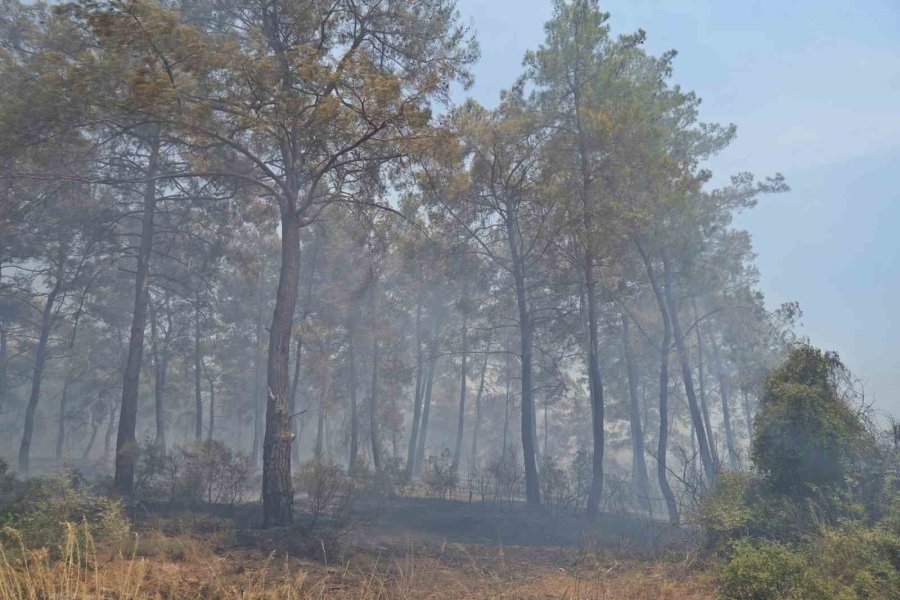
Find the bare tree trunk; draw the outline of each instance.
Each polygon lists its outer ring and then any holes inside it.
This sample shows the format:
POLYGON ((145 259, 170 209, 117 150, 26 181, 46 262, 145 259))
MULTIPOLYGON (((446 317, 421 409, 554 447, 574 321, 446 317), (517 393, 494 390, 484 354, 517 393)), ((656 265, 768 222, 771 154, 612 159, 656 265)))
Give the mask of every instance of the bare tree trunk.
POLYGON ((202 374, 203 364, 201 346, 200 303, 199 293, 196 295, 194 306, 194 385, 195 407, 195 440, 202 440, 203 421, 202 388, 202 374))
POLYGON ((425 452, 429 420, 433 385, 439 348, 438 343, 438 325, 436 321, 433 328, 427 373, 424 389, 422 420, 419 435, 417 442, 417 448, 413 471, 415 475, 420 474, 425 458, 425 452))
POLYGON ((254 356, 254 374, 253 411, 254 419, 253 423, 252 460, 254 465, 259 465, 261 452, 261 445, 263 434, 262 395, 262 385, 261 381, 262 371, 261 367, 262 359, 263 336, 264 332, 263 325, 263 293, 264 267, 262 267, 259 277, 257 292, 256 344, 254 356))
POLYGON ((466 403, 467 382, 468 338, 468 314, 467 310, 468 296, 468 280, 466 277, 463 282, 463 293, 462 297, 463 311, 463 316, 461 330, 461 360, 460 383, 460 394, 457 429, 453 458, 452 459, 452 469, 453 473, 458 473, 464 430, 466 403))
POLYGON ((55 284, 47 296, 42 314, 41 325, 38 342, 35 353, 31 390, 28 403, 26 409, 24 427, 18 458, 18 472, 24 476, 28 475, 30 466, 30 450, 34 427, 35 413, 40 397, 42 381, 46 362, 48 341, 54 318, 55 301, 61 289, 61 277, 57 276, 55 284))
POLYGON ((351 430, 350 441, 350 452, 348 470, 352 473, 356 471, 358 461, 359 443, 358 387, 354 338, 355 334, 355 315, 351 314, 349 321, 347 334, 348 338, 349 385, 351 430))
POLYGON ((300 462, 300 457, 301 429, 300 424, 302 416, 298 410, 298 392, 302 363, 303 341, 303 332, 298 332, 295 350, 295 357, 293 377, 291 384, 290 399, 291 421, 292 431, 294 435, 294 440, 292 446, 292 458, 295 468, 299 466, 300 462))
POLYGON ((632 475, 636 492, 643 510, 651 511, 649 478, 645 459, 644 440, 638 391, 638 379, 630 344, 629 325, 629 316, 623 312, 622 317, 622 342, 628 382, 629 400, 629 414, 633 456, 632 465, 632 475))
POLYGON ((0 323, 0 419, 3 415, 3 411, 6 399, 8 387, 8 333, 4 323, 0 323))
POLYGON ((506 452, 508 445, 508 432, 510 415, 511 391, 511 379, 510 350, 507 343, 505 355, 505 403, 504 422, 502 442, 502 456, 505 457, 506 452))
POLYGON ((599 362, 599 314, 596 295, 596 282, 594 278, 593 258, 589 256, 586 259, 586 290, 588 310, 588 362, 591 406, 592 412, 592 439, 593 443, 592 464, 592 480, 587 502, 587 515, 589 519, 595 519, 599 510, 599 504, 602 497, 603 474, 604 430, 604 404, 603 385, 599 362))
POLYGON ((713 360, 719 381, 720 394, 723 414, 723 421, 730 468, 736 468, 739 464, 739 457, 731 421, 730 396, 730 377, 722 361, 720 351, 714 337, 711 342, 713 353, 713 360))
POLYGON ((706 372, 704 362, 704 357, 702 328, 699 318, 695 296, 691 298, 695 322, 698 366, 698 379, 699 395, 701 410, 709 444, 713 463, 718 471, 720 466, 720 462, 715 433, 713 428, 707 401, 706 386, 706 372))
POLYGON ((167 296, 165 300, 168 324, 165 341, 161 344, 159 338, 158 315, 152 303, 149 304, 151 328, 151 347, 154 365, 154 388, 156 429, 155 436, 155 445, 163 453, 166 449, 165 389, 168 363, 168 355, 169 337, 171 330, 171 324, 167 296))
POLYGON ((108 463, 110 459, 112 442, 114 436, 114 432, 116 432, 119 418, 119 408, 115 404, 111 404, 108 412, 109 416, 109 421, 104 440, 104 451, 103 458, 105 463, 108 463))
POLYGON ((279 281, 270 332, 267 366, 267 387, 266 424, 263 448, 263 487, 264 527, 290 525, 293 521, 293 493, 291 477, 291 449, 293 436, 290 423, 289 349, 297 297, 299 276, 299 222, 296 212, 296 194, 291 194, 281 207, 281 231, 282 245, 279 281))
POLYGON ((639 242, 635 241, 643 262, 654 294, 663 323, 663 338, 660 346, 659 393, 659 430, 657 452, 657 474, 659 483, 667 508, 669 519, 672 524, 679 524, 678 507, 673 493, 667 479, 667 454, 669 429, 668 410, 669 359, 671 351, 671 326, 669 314, 664 295, 655 274, 649 257, 639 242))
POLYGON ((417 441, 421 423, 423 384, 423 359, 421 335, 421 299, 417 298, 415 322, 416 362, 415 395, 411 431, 408 445, 405 475, 406 481, 411 480, 413 474, 416 454, 417 441))
POLYGON ((147 307, 149 296, 149 273, 154 233, 154 222, 157 198, 156 193, 156 177, 159 167, 160 140, 157 134, 150 140, 150 151, 147 173, 147 182, 144 192, 140 247, 137 262, 132 319, 124 378, 116 445, 114 484, 118 493, 124 496, 132 495, 134 487, 134 474, 138 448, 135 440, 139 388, 147 307))
POLYGON ((677 303, 675 299, 673 278, 668 259, 663 251, 662 257, 665 282, 665 297, 668 308, 676 350, 681 368, 683 382, 688 402, 691 418, 699 445, 701 462, 706 482, 710 487, 714 484, 716 476, 716 469, 709 446, 709 441, 694 387, 689 355, 685 343, 679 320, 677 303))
MULTIPOLYGON (((379 472, 381 469, 381 445, 378 418, 378 366, 379 350, 377 334, 373 329, 372 362, 371 389, 369 408, 369 414, 370 436, 372 447, 372 455, 374 468, 379 472)), ((373 286, 373 296, 374 294, 374 284, 373 286)))
POLYGON ((67 369, 64 379, 59 408, 59 418, 55 454, 57 464, 62 462, 66 431, 66 414, 69 388, 71 380, 71 372, 67 369))
POLYGON ((91 419, 91 425, 92 429, 90 438, 82 454, 82 459, 87 459, 89 458, 98 433, 100 423, 97 420, 94 414, 92 414, 91 419))
POLYGON ((475 399, 475 419, 473 429, 469 466, 470 473, 473 474, 477 471, 477 450, 480 433, 482 417, 482 397, 485 385, 488 357, 490 353, 490 340, 485 348, 478 390, 475 399))
POLYGON ((209 371, 208 366, 204 365, 204 371, 206 375, 208 383, 210 396, 209 397, 208 420, 208 440, 211 441, 214 439, 215 420, 215 385, 214 378, 211 372, 209 371))

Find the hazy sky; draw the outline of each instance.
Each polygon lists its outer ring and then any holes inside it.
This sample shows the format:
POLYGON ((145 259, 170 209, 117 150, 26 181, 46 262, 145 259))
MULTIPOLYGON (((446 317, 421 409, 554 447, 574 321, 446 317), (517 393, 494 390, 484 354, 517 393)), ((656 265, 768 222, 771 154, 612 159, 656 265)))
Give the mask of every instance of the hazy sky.
MULTIPOLYGON (((763 199, 758 207, 739 218, 738 224, 752 232, 763 286, 771 308, 787 300, 798 300, 804 312, 802 331, 817 345, 837 351, 865 384, 877 407, 900 416, 900 126, 900 0, 745 0, 737 3, 718 0, 615 0, 601 3, 616 34, 643 28, 648 34, 647 49, 656 54, 672 48, 679 51, 673 80, 703 97, 702 119, 737 124, 738 140, 709 165, 720 178, 744 169, 762 176, 782 171, 793 190, 788 194, 763 199)), ((495 104, 498 95, 521 71, 522 54, 543 40, 543 25, 553 10, 551 0, 459 0, 460 12, 476 26, 483 56, 475 69, 476 83, 470 93, 484 104, 495 104)))

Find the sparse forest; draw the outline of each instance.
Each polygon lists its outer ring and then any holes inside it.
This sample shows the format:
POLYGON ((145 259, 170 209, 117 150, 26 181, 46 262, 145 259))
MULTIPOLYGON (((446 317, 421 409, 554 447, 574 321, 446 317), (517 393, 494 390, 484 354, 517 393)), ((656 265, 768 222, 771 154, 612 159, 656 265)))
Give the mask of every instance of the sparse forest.
POLYGON ((834 353, 814 349, 798 331, 799 303, 767 304, 749 234, 733 224, 763 196, 789 191, 781 174, 738 172, 717 186, 705 162, 731 144, 737 128, 704 120, 699 97, 673 83, 674 52, 652 55, 642 31, 614 36, 597 0, 554 0, 553 17, 493 107, 463 98, 480 54, 475 32, 450 0, 107 0, 49 4, 0 0, 0 560, 0 600, 109 598, 562 598, 885 599, 900 595, 900 518, 895 431, 870 409, 859 382, 834 353))

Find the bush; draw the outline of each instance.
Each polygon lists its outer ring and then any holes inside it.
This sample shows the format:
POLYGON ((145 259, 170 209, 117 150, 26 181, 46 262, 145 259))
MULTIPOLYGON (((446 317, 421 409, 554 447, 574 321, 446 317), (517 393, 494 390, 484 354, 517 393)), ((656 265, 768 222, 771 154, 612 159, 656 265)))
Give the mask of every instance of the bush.
POLYGON ((253 469, 249 456, 241 452, 234 452, 219 440, 202 440, 175 447, 167 454, 154 444, 148 443, 141 449, 136 472, 136 491, 139 497, 149 501, 158 502, 196 504, 203 503, 214 505, 233 505, 243 500, 250 487, 253 469))
POLYGON ((452 498, 453 492, 458 484, 458 476, 453 468, 450 450, 445 448, 441 453, 439 457, 431 456, 427 459, 423 476, 423 480, 428 488, 430 494, 441 499, 449 497, 452 498))
POLYGON ((724 600, 781 600, 811 598, 835 598, 830 594, 797 595, 810 579, 807 565, 802 555, 782 544, 775 542, 762 541, 755 544, 743 539, 736 544, 732 558, 719 569, 719 595, 724 600))
POLYGON ((752 457, 754 464, 776 492, 796 498, 809 498, 827 503, 834 514, 852 505, 846 501, 850 493, 874 506, 873 485, 880 486, 881 463, 874 436, 869 432, 860 412, 850 407, 850 393, 839 385, 851 379, 846 369, 835 354, 822 352, 805 344, 793 349, 785 363, 770 374, 765 383, 760 409, 755 421, 755 433, 752 442, 752 457))
POLYGON ((0 522, 7 545, 15 539, 27 548, 48 548, 57 552, 64 542, 68 531, 67 524, 83 524, 96 540, 121 540, 129 531, 130 525, 120 502, 102 495, 77 472, 62 470, 50 475, 21 482, 10 476, 6 476, 0 497, 0 522))
POLYGON ((324 461, 320 459, 314 459, 303 464, 296 478, 295 485, 297 492, 305 497, 304 508, 311 515, 310 530, 314 529, 322 516, 327 515, 334 520, 340 520, 347 516, 352 502, 354 486, 353 480, 347 476, 341 467, 324 461))

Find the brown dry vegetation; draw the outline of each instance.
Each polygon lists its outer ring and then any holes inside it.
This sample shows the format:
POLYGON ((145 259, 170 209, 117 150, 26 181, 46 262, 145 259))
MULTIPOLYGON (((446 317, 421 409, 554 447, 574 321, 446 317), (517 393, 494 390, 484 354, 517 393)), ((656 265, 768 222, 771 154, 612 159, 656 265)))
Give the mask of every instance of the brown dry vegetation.
POLYGON ((233 529, 212 518, 189 524, 182 519, 165 519, 144 527, 129 540, 97 547, 79 528, 71 527, 59 559, 55 559, 45 550, 27 553, 7 547, 0 563, 0 600, 15 600, 108 598, 117 600, 202 598, 355 599, 481 598, 538 599, 661 599, 696 600, 713 598, 713 581, 707 571, 691 563, 614 558, 594 549, 532 546, 500 546, 452 543, 401 544, 369 550, 357 548, 334 550, 335 556, 327 557, 329 547, 337 548, 335 541, 309 539, 309 555, 296 556, 266 549, 263 539, 249 544, 233 529))

